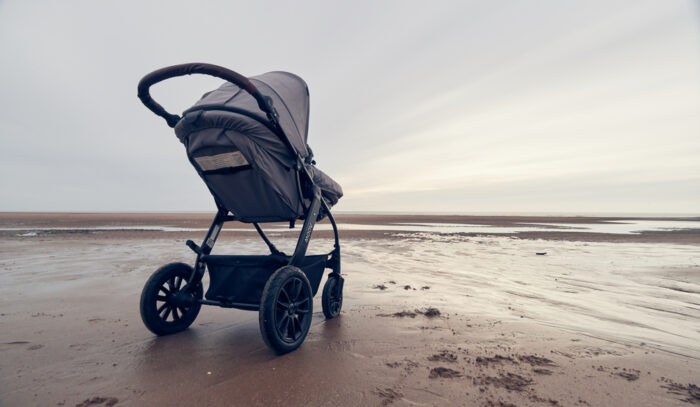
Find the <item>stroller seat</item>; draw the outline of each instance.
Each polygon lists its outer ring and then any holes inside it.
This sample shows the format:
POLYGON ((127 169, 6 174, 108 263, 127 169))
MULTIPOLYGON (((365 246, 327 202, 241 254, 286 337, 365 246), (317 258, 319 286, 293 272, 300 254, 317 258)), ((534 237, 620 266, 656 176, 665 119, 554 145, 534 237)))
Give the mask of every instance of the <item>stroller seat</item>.
POLYGON ((210 189, 216 200, 244 222, 290 221, 303 218, 312 198, 308 188, 303 185, 296 168, 298 155, 310 170, 314 183, 321 188, 323 196, 330 208, 342 197, 342 188, 323 172, 311 164, 313 157, 307 143, 309 95, 306 83, 298 76, 285 72, 270 72, 249 79, 261 92, 266 90, 274 105, 278 107, 279 122, 289 143, 285 143, 274 130, 267 126, 265 118, 254 112, 259 111, 256 100, 238 86, 231 83, 225 83, 215 90, 207 93, 191 108, 184 112, 183 117, 175 127, 176 136, 185 146, 190 161, 210 189))

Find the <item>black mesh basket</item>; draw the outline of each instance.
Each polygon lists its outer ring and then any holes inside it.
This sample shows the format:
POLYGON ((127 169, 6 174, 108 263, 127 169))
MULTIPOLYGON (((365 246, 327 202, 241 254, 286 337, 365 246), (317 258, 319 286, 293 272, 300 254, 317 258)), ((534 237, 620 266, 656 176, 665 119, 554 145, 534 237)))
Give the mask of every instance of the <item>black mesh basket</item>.
MULTIPOLYGON (((259 305, 264 287, 268 279, 275 271, 289 262, 289 257, 285 256, 232 255, 211 255, 206 257, 206 262, 210 277, 210 285, 205 297, 209 300, 243 304, 259 305)), ((312 255, 306 256, 301 268, 309 280, 314 296, 317 292, 326 266, 328 255, 312 255)))

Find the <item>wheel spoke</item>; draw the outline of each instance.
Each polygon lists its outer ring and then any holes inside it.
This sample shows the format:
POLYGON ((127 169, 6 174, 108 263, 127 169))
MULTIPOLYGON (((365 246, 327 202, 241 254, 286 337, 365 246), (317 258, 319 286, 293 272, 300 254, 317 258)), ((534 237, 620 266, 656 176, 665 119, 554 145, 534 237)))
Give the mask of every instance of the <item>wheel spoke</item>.
POLYGON ((290 295, 290 301, 292 302, 296 300, 296 282, 295 280, 291 280, 288 284, 289 291, 290 295))
POLYGON ((295 288, 293 282, 294 281, 289 281, 282 289, 285 293, 287 296, 289 300, 289 302, 293 302, 295 298, 294 294, 295 292, 295 288))
POLYGON ((159 291, 163 291, 166 295, 170 293, 170 291, 165 285, 161 285, 163 286, 159 287, 159 291))
POLYGON ((173 307, 172 309, 172 313, 173 315, 174 321, 178 321, 180 320, 180 316, 178 312, 178 308, 177 307, 173 307))
POLYGON ((285 320, 289 318, 289 316, 286 311, 282 313, 281 318, 280 316, 277 320, 277 325, 280 326, 284 323, 285 320))
POLYGON ((284 302, 278 299, 277 304, 280 307, 284 309, 285 309, 289 308, 289 303, 284 302))
POLYGON ((294 279, 295 289, 295 293, 294 298, 295 300, 298 299, 302 289, 302 284, 301 280, 297 279, 294 279))
POLYGON ((294 318, 290 317, 289 329, 288 330, 286 333, 286 334, 290 339, 294 340, 294 330, 295 332, 294 323, 294 318))
POLYGON ((177 308, 180 312, 180 313, 183 318, 186 313, 187 313, 188 309, 189 308, 186 308, 178 306, 177 308))
POLYGON ((170 305, 167 303, 165 303, 161 305, 157 310, 157 314, 160 315, 163 310, 170 305))
POLYGON ((285 313, 285 315, 280 323, 280 325, 278 325, 280 329, 278 331, 283 337, 288 335, 288 326, 289 328, 291 318, 287 315, 285 313))
POLYGON ((293 334, 292 339, 295 340, 301 335, 301 329, 300 322, 296 314, 292 320, 293 322, 293 334))
POLYGON ((171 312, 172 308, 169 306, 168 306, 165 311, 164 316, 163 314, 162 318, 165 322, 168 318, 171 312))
POLYGON ((298 307, 304 304, 310 299, 307 298, 303 298, 305 299, 300 300, 295 303, 296 306, 298 307))
POLYGON ((161 295, 157 295, 156 299, 159 301, 165 301, 167 300, 167 296, 161 295))
POLYGON ((298 309, 297 308, 296 313, 301 314, 306 314, 310 311, 307 309, 298 309))
POLYGON ((175 287, 176 291, 180 291, 179 290, 181 286, 182 281, 182 277, 178 276, 176 276, 175 281, 175 287))
POLYGON ((281 290, 281 293, 283 293, 289 302, 290 300, 291 302, 291 299, 288 293, 285 289, 284 286, 281 290))

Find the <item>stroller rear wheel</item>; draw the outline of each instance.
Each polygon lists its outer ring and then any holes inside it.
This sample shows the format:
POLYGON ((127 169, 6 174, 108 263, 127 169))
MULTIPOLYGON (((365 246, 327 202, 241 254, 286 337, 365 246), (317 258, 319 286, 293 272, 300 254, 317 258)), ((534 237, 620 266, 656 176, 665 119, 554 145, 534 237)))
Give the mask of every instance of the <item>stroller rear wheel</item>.
POLYGON ((299 268, 292 266, 284 266, 276 271, 268 280, 262 294, 259 315, 259 323, 262 336, 266 344, 280 354, 286 353, 297 349, 303 342, 308 332, 311 323, 313 306, 312 299, 313 295, 311 286, 306 276, 299 268))
POLYGON ((342 290, 342 286, 339 286, 341 282, 341 277, 334 276, 334 274, 330 274, 324 286, 322 296, 322 307, 324 315, 328 320, 338 316, 342 307, 343 297, 342 290))
POLYGON ((179 332, 188 328, 196 318, 202 305, 195 300, 203 298, 203 288, 201 282, 197 285, 192 293, 185 293, 183 289, 193 272, 192 266, 182 263, 171 263, 160 268, 149 278, 142 292, 140 304, 141 317, 147 328, 157 335, 165 335, 179 332))

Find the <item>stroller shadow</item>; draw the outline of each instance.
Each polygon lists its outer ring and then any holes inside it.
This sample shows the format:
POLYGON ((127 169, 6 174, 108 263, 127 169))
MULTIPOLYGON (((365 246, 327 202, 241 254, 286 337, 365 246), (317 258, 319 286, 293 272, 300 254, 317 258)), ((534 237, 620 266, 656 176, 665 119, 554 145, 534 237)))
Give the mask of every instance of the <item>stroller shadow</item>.
POLYGON ((310 396, 320 383, 339 388, 345 378, 356 370, 347 349, 348 327, 344 324, 342 315, 332 320, 326 320, 320 311, 313 315, 312 325, 304 344, 295 351, 279 356, 265 344, 261 337, 257 316, 240 319, 229 325, 217 325, 213 324, 197 325, 185 331, 170 336, 156 337, 141 343, 131 351, 132 362, 124 376, 129 388, 137 389, 139 405, 269 405, 276 405, 280 389, 294 389, 282 391, 290 400, 290 405, 308 405, 310 396), (232 400, 237 400, 238 404, 229 404, 232 400))
POLYGON ((297 354, 302 358, 306 355, 310 355, 321 348, 326 349, 328 345, 336 342, 343 338, 345 329, 342 323, 342 315, 332 320, 325 320, 323 313, 314 313, 311 328, 305 344, 291 354, 279 355, 266 346, 260 335, 257 318, 253 318, 216 329, 208 325, 202 326, 195 326, 185 331, 172 335, 156 337, 146 342, 134 353, 135 363, 139 371, 152 380, 154 374, 167 372, 168 375, 189 374, 193 372, 209 375, 209 372, 227 373, 234 374, 236 370, 254 369, 272 363, 277 359, 290 357, 297 354))
POLYGON ((328 341, 329 342, 336 341, 344 337, 345 327, 342 323, 342 314, 333 319, 327 320, 321 315, 319 321, 314 320, 312 324, 312 328, 317 328, 313 332, 320 336, 320 340, 328 341))

